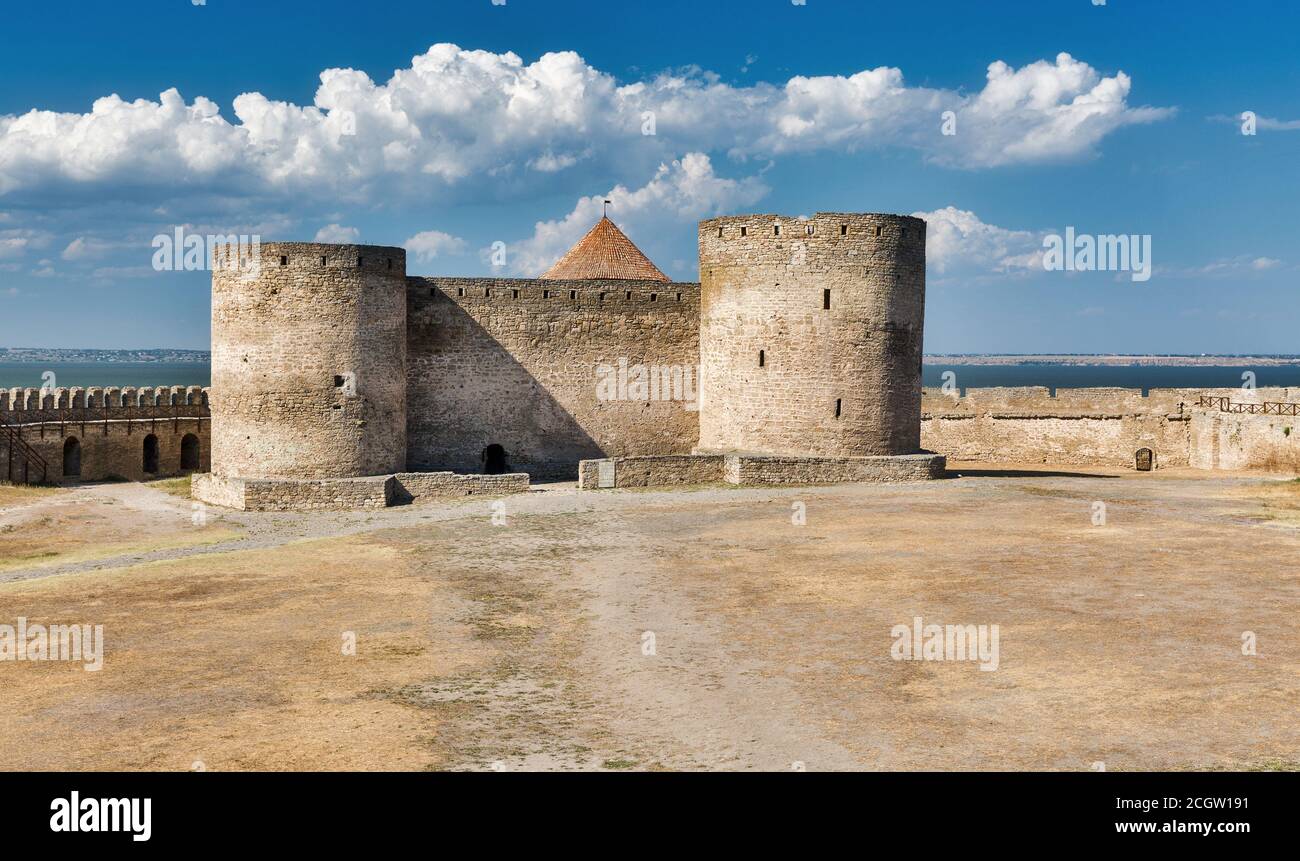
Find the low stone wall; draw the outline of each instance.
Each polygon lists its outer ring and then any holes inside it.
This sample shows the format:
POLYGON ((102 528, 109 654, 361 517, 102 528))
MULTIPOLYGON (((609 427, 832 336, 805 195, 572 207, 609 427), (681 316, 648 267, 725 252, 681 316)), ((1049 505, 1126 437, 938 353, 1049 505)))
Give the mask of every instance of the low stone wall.
POLYGON ((718 483, 724 481, 725 464, 723 455, 670 455, 584 460, 579 463, 579 489, 596 489, 614 487, 637 487, 718 483))
POLYGON ((732 483, 743 485, 777 485, 822 484, 854 482, 900 482, 930 480, 945 477, 946 460, 943 456, 931 454, 845 458, 801 458, 770 456, 737 456, 728 459, 734 462, 734 471, 730 477, 732 483))
POLYGON ((362 510, 473 495, 492 496, 526 492, 529 486, 527 474, 485 475, 461 475, 444 473, 410 473, 352 478, 319 479, 244 478, 219 476, 208 473, 193 476, 191 485, 193 498, 214 505, 242 510, 261 511, 362 510))
POLYGON ((1230 413, 1207 409, 1195 411, 1190 424, 1190 461, 1192 466, 1204 469, 1240 470, 1244 469, 1259 470, 1294 476, 1300 475, 1300 417, 1288 416, 1230 413))
POLYGON ((429 473, 399 473, 394 476, 395 482, 391 504, 395 505, 433 501, 472 495, 497 496, 525 492, 529 489, 529 474, 517 473, 491 475, 471 474, 458 474, 451 472, 433 472, 429 473))
POLYGON ((210 504, 250 511, 284 511, 373 509, 387 507, 392 494, 393 476, 375 476, 356 478, 322 479, 249 479, 202 474, 192 477, 191 497, 210 504))
POLYGON ((942 478, 945 471, 945 458, 932 454, 896 456, 827 458, 728 454, 700 454, 696 455, 614 458, 582 461, 579 466, 579 489, 599 489, 724 483, 736 485, 797 485, 854 482, 901 482, 942 478))

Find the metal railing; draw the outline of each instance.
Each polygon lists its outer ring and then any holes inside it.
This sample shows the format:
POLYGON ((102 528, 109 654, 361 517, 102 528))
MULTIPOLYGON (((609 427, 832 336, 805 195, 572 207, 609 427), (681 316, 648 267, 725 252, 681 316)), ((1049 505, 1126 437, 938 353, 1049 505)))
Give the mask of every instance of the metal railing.
POLYGON ((1198 405, 1203 407, 1216 408, 1223 412, 1250 414, 1258 414, 1288 416, 1300 416, 1300 404, 1296 403, 1272 402, 1234 402, 1225 396, 1201 396, 1198 405))

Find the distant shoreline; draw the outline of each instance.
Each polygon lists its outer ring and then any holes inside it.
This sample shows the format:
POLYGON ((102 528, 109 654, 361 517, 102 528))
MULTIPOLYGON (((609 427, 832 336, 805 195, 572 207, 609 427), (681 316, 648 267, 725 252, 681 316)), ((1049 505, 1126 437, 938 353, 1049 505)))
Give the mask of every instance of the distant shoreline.
MULTIPOLYGON (((996 366, 1035 365, 1132 367, 1136 366, 1165 367, 1259 367, 1300 366, 1300 355, 1198 355, 1194 356, 1121 354, 934 354, 923 356, 923 363, 930 365, 979 365, 996 366)), ((210 351, 155 348, 134 350, 106 350, 47 348, 0 348, 0 362, 19 364, 79 363, 114 364, 122 363, 139 364, 211 364, 210 351)))
POLYGON ((96 363, 109 364, 130 363, 183 364, 210 363, 211 356, 210 351, 157 348, 130 350, 113 350, 54 348, 0 348, 0 362, 18 364, 64 363, 96 363))

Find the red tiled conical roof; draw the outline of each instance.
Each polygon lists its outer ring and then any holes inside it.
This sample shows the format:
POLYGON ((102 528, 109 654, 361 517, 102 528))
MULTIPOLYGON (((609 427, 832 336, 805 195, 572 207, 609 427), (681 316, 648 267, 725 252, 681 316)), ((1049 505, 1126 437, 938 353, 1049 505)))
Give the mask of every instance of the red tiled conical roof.
POLYGON ((669 282, 669 278, 660 271, 610 219, 602 217, 593 228, 546 272, 539 277, 544 280, 629 279, 669 282))

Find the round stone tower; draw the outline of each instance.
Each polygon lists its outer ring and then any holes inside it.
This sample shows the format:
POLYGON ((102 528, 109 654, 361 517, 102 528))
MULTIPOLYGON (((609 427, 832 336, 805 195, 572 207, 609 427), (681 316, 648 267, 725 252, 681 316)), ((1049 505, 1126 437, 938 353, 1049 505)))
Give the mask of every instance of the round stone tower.
POLYGON ((404 248, 302 243, 269 243, 252 247, 252 256, 237 264, 233 258, 217 261, 212 278, 212 424, 211 461, 213 473, 221 477, 351 478, 406 470, 406 293, 404 248))
POLYGON ((772 215, 721 217, 699 223, 701 298, 700 451, 839 457, 913 454, 920 449, 921 362, 924 306, 926 222, 915 217, 878 214, 820 213, 808 220, 772 215))

